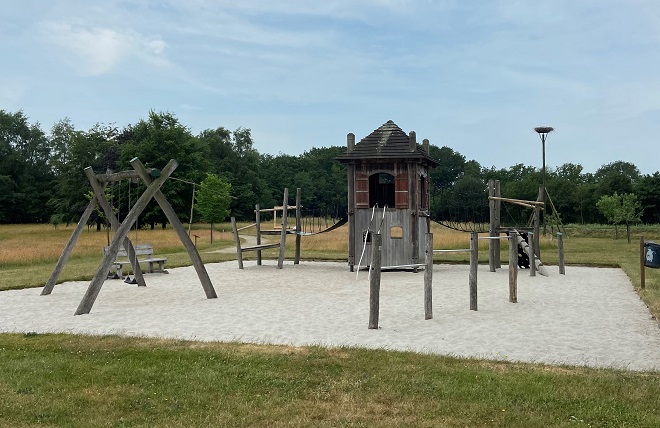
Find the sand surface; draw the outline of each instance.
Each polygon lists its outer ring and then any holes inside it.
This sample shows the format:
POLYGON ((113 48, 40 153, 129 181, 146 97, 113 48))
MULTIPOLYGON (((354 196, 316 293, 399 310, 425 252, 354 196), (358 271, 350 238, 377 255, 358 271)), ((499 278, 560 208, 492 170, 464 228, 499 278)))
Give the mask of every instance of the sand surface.
POLYGON ((206 265, 218 297, 207 300, 193 267, 169 269, 169 274, 146 274, 147 287, 129 285, 120 280, 106 280, 90 314, 78 316, 73 315, 88 286, 89 282, 69 282, 57 285, 50 296, 40 296, 41 288, 0 292, 0 332, 59 332, 100 335, 110 334, 212 341, 232 341, 296 345, 351 346, 402 350, 488 359, 622 368, 633 370, 660 370, 660 327, 637 296, 627 276, 619 269, 567 267, 565 275, 558 275, 556 267, 549 267, 550 277, 530 277, 527 271, 520 271, 518 279, 518 304, 508 303, 508 272, 506 268, 492 274, 485 265, 479 267, 478 311, 469 311, 468 266, 435 265, 433 273, 433 320, 424 320, 423 297, 424 273, 384 272, 381 280, 380 330, 368 330, 369 282, 366 272, 350 273, 346 263, 318 262, 286 263, 283 270, 276 269, 274 260, 261 267, 247 261, 245 270, 238 270, 236 261, 206 265))

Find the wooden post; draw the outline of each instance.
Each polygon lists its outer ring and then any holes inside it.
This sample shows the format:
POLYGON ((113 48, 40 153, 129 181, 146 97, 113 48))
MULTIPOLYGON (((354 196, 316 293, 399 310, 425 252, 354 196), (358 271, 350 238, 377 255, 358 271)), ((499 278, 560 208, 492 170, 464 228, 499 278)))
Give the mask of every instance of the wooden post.
POLYGON ((409 196, 409 205, 412 209, 412 218, 411 231, 412 235, 411 244, 412 257, 411 258, 412 264, 418 264, 419 262, 420 243, 419 222, 419 211, 418 188, 418 182, 417 177, 419 177, 418 168, 418 163, 408 163, 408 167, 409 187, 410 191, 409 196))
POLYGON ((557 232, 558 248, 558 255, 559 273, 561 274, 565 274, 564 254, 563 241, 563 235, 561 232, 557 232))
POLYGON ((382 236, 381 234, 372 234, 372 255, 370 279, 370 298, 369 329, 378 329, 379 319, 379 302, 380 290, 381 268, 381 258, 382 236))
MULTIPOLYGON (((489 199, 490 223, 489 232, 489 236, 493 238, 499 236, 501 201, 494 199, 489 199)), ((489 266, 490 272, 495 272, 498 267, 501 267, 500 262, 500 241, 495 239, 489 239, 489 266)), ((488 184, 489 188, 489 197, 499 197, 499 181, 490 179, 488 184)))
POLYGON ((281 242, 278 260, 278 269, 282 269, 283 265, 285 249, 287 229, 288 213, 288 188, 284 188, 283 206, 282 221, 281 238, 281 242))
POLYGON ((74 247, 85 226, 97 204, 95 195, 94 197, 88 204, 69 240, 59 258, 55 268, 40 295, 49 295, 52 291, 74 247))
POLYGON ((478 233, 474 232, 470 232, 470 261, 469 284, 470 306, 470 310, 477 311, 477 283, 478 261, 478 233))
MULTIPOLYGON (((192 262, 205 293, 207 299, 218 298, 204 264, 199 253, 181 223, 176 213, 159 187, 154 194, 154 198, 177 234, 180 240, 187 252, 192 262)), ((148 187, 153 183, 150 174, 141 162, 136 157, 129 162, 138 173, 144 184, 148 187)), ((164 168, 160 175, 164 175, 164 168)), ((157 177, 153 182, 161 178, 157 177)), ((172 160, 170 162, 176 163, 176 161, 172 160)))
MULTIPOLYGON (((262 241, 261 240, 260 214, 260 205, 256 203, 255 208, 255 219, 256 241, 256 246, 261 245, 262 241)), ((256 251, 257 261, 257 265, 262 265, 262 253, 261 249, 256 251)), ((242 265, 242 262, 239 264, 242 265)))
POLYGON ((517 287, 518 253, 518 245, 517 232, 511 230, 509 237, 509 301, 512 303, 517 303, 517 287))
POLYGON ((354 272, 355 258, 356 235, 355 214, 356 205, 355 198, 355 163, 351 162, 347 166, 348 194, 348 222, 349 226, 348 235, 348 263, 350 272, 354 272))
POLYGON ((644 237, 640 235, 640 285, 641 289, 645 289, 645 256, 644 252, 645 250, 645 246, 644 237))
POLYGON ((296 195, 296 222, 295 229, 296 233, 295 244, 295 249, 294 264, 299 264, 300 260, 301 232, 301 188, 297 188, 296 195))
MULTIPOLYGON (((538 258, 541 259, 540 244, 540 236, 541 238, 540 229, 540 208, 535 206, 534 211, 534 231, 536 238, 535 242, 536 246, 533 250, 538 258)), ((544 201, 545 190, 544 187, 540 187, 539 192, 538 201, 544 201)))
POLYGON ((235 217, 232 216, 231 219, 232 230, 236 247, 237 249, 237 257, 238 265, 239 269, 243 269, 242 251, 240 239, 236 223, 235 217))
POLYGON ((424 277, 424 297, 425 319, 433 319, 432 306, 432 287, 433 265, 433 233, 425 233, 425 257, 426 265, 424 277))
MULTIPOLYGON (((161 172, 161 176, 149 184, 146 189, 129 212, 121 226, 117 230, 108 250, 104 255, 101 263, 74 315, 89 314, 94 303, 106 278, 109 269, 116 257, 120 247, 126 238, 132 226, 141 212, 145 209, 147 205, 169 176, 177 166, 177 161, 171 160, 161 172)), ((184 235, 189 239, 187 233, 183 230, 184 235)))
POLYGON ((528 232, 529 246, 532 250, 528 256, 530 259, 530 276, 534 277, 535 275, 536 277, 536 258, 533 250, 534 246, 535 238, 534 232, 528 232))

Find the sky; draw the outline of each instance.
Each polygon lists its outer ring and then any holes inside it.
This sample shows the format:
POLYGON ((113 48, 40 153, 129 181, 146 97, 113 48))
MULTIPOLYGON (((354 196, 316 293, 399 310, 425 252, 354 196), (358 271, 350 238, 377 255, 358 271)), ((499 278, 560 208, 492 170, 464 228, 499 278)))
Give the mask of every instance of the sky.
POLYGON ((298 155, 315 147, 345 146, 347 133, 354 133, 358 141, 389 120, 440 147, 447 146, 485 167, 506 168, 518 164, 542 168, 542 145, 533 128, 547 125, 556 129, 546 140, 546 163, 549 169, 568 163, 581 164, 588 173, 617 160, 633 163, 646 175, 660 170, 660 147, 654 130, 660 123, 660 0, 286 0, 0 0, 0 109, 11 112, 21 111, 47 133, 56 122, 68 117, 77 129, 88 130, 97 123, 114 124, 121 128, 147 118, 150 110, 172 113, 195 134, 207 129, 249 127, 259 153, 298 155))

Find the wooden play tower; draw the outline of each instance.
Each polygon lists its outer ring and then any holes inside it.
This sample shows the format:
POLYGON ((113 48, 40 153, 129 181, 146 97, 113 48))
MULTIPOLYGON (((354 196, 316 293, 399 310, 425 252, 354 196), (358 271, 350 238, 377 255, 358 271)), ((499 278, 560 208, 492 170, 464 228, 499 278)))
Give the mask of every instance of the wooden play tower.
POLYGON ((429 154, 429 143, 426 138, 421 146, 417 144, 415 132, 406 133, 390 120, 356 144, 354 133, 347 134, 347 151, 335 159, 347 164, 348 184, 349 233, 348 260, 350 270, 368 266, 371 256, 371 233, 380 233, 382 237, 382 268, 416 268, 422 266, 425 260, 420 261, 420 256, 425 256, 420 244, 424 242, 424 235, 430 231, 429 212, 429 170, 438 164, 429 154))

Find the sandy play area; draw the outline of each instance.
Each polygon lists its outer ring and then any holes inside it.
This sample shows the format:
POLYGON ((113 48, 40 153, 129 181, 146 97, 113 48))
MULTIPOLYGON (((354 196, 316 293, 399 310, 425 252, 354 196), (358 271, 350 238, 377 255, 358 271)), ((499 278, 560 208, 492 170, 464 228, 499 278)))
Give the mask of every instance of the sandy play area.
POLYGON ((100 335, 111 334, 213 341, 233 341, 295 345, 350 346, 392 349, 489 359, 623 368, 633 370, 660 370, 660 328, 636 294, 627 276, 619 269, 567 267, 565 275, 559 275, 556 267, 549 267, 550 277, 530 277, 527 271, 520 271, 518 282, 518 304, 508 303, 508 273, 506 268, 490 273, 486 264, 479 267, 479 311, 469 311, 468 266, 435 265, 433 274, 434 302, 434 320, 424 320, 423 297, 423 273, 401 272, 383 272, 381 285, 380 330, 368 330, 369 284, 366 272, 350 273, 345 263, 321 262, 285 263, 284 269, 278 270, 272 260, 262 267, 248 261, 242 271, 234 261, 206 265, 219 298, 207 300, 193 267, 170 269, 168 274, 146 274, 147 287, 126 284, 120 280, 106 280, 90 315, 73 316, 89 282, 69 282, 57 285, 50 296, 40 296, 41 288, 0 292, 0 332, 59 332, 100 335))

